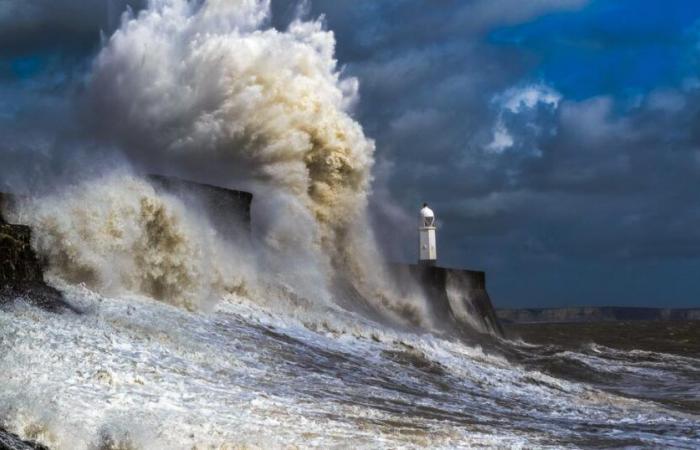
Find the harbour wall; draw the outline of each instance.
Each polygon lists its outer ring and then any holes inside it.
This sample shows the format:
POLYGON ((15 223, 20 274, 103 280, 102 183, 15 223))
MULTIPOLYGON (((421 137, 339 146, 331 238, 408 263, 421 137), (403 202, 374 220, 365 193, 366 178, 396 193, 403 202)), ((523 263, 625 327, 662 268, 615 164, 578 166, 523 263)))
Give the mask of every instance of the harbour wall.
POLYGON ((249 192, 234 190, 212 185, 195 182, 173 177, 152 174, 147 176, 148 180, 158 189, 177 197, 189 207, 198 207, 203 209, 206 213, 217 232, 225 236, 232 236, 243 230, 249 233, 251 220, 251 207, 253 199, 253 194, 249 192))
POLYGON ((503 336, 503 330, 494 309, 486 287, 486 277, 484 271, 478 271, 419 264, 393 264, 394 275, 401 286, 414 281, 422 288, 427 299, 432 313, 436 318, 439 324, 451 325, 462 331, 474 331, 482 333, 503 336))
POLYGON ((22 225, 8 223, 2 213, 12 206, 15 200, 15 196, 0 192, 0 287, 43 281, 43 267, 31 247, 31 231, 29 227, 22 225))
MULTIPOLYGON (((391 268, 399 286, 417 286, 423 290, 431 310, 438 324, 468 332, 475 331, 480 333, 502 335, 503 332, 487 291, 484 272, 415 264, 393 264, 391 268)), ((16 294, 22 291, 33 291, 26 298, 44 298, 43 307, 62 304, 60 294, 45 284, 43 276, 45 265, 31 249, 31 230, 27 226, 7 223, 2 213, 12 207, 15 197, 9 194, 0 193, 0 289, 7 294, 16 294)), ((235 233, 250 232, 253 194, 160 175, 148 175, 149 179, 156 189, 178 197, 189 207, 202 209, 210 218, 215 229, 223 236, 231 236, 235 233)))

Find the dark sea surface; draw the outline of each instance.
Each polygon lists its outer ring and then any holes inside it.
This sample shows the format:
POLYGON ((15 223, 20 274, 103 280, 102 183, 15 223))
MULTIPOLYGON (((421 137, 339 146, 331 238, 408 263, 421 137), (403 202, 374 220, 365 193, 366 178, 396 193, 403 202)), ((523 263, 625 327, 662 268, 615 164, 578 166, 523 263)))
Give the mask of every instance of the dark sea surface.
POLYGON ((700 321, 625 321, 619 322, 506 324, 505 329, 510 339, 538 345, 530 350, 529 356, 518 355, 523 364, 543 371, 552 375, 591 384, 610 392, 633 398, 647 399, 680 411, 696 414, 700 413, 700 321))
POLYGON ((700 357, 700 321, 624 321, 616 322, 563 323, 517 324, 504 324, 506 331, 510 337, 521 338, 526 341, 542 345, 556 345, 572 349, 579 349, 593 343, 624 351, 640 350, 673 354, 683 356, 700 357))
POLYGON ((390 328, 337 309, 316 313, 281 312, 278 302, 267 308, 241 297, 229 297, 212 311, 195 313, 136 296, 105 297, 78 287, 65 287, 66 299, 85 313, 49 313, 19 300, 0 309, 0 426, 24 439, 34 440, 54 449, 387 448, 700 448, 700 365, 697 323, 631 323, 511 325, 506 328, 512 339, 466 333, 459 335, 390 328))

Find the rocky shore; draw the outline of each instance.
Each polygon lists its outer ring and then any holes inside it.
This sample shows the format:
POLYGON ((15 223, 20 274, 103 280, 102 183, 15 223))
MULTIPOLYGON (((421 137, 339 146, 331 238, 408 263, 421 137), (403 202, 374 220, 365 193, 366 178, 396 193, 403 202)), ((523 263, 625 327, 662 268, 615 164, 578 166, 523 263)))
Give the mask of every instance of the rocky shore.
MULTIPOLYGON (((0 192, 0 305, 20 299, 50 311, 57 311, 68 309, 79 312, 64 300, 60 292, 45 283, 44 278, 45 261, 41 261, 31 247, 31 229, 24 225, 9 223, 7 216, 2 215, 15 207, 19 197, 12 194, 0 192)), ((211 212, 212 224, 220 234, 234 238, 246 238, 250 232, 250 213, 253 194, 240 191, 158 175, 146 176, 156 189, 177 196, 189 207, 197 208, 201 207, 211 212), (241 236, 241 229, 246 236, 241 236)))
POLYGON ((12 196, 8 194, 0 193, 0 304, 14 301, 20 298, 39 307, 52 311, 67 309, 77 312, 72 306, 65 302, 60 292, 46 284, 44 280, 44 263, 37 256, 31 246, 31 230, 27 226, 8 223, 1 212, 11 205, 14 200, 12 196))

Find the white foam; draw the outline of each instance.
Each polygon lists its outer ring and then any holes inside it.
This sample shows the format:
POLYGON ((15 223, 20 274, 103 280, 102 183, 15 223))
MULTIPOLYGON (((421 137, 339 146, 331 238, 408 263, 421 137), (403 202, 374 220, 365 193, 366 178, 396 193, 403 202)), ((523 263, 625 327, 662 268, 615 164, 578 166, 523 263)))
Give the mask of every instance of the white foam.
POLYGON ((344 447, 349 441, 359 448, 394 447, 516 446, 546 446, 549 438, 565 439, 574 436, 558 421, 616 423, 634 417, 635 423, 683 425, 686 420, 647 403, 627 400, 580 385, 514 366, 503 358, 436 337, 369 327, 362 333, 314 332, 292 317, 277 314, 250 300, 231 298, 209 313, 191 312, 139 296, 105 297, 81 287, 66 287, 68 300, 87 312, 82 315, 48 313, 21 303, 0 312, 0 340, 2 344, 0 412, 6 427, 24 437, 36 439, 56 449, 88 449, 103 441, 128 442, 135 448, 201 448, 235 446, 278 448, 293 446, 344 447), (385 352, 397 352, 418 358, 418 367, 395 361, 385 352), (433 379, 419 368, 421 360, 435 364, 444 372, 433 379))

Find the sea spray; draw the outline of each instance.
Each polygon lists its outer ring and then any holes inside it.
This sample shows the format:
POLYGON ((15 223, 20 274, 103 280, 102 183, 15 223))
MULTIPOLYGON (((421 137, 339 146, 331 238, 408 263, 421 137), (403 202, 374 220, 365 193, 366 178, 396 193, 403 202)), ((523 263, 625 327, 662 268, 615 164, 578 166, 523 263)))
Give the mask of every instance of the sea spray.
POLYGON ((241 267, 232 265, 230 260, 245 259, 215 233, 205 216, 190 213, 178 198, 159 193, 146 181, 122 171, 95 178, 66 187, 53 195, 28 198, 21 202, 15 214, 33 228, 33 245, 49 263, 49 276, 56 276, 68 282, 82 283, 105 294, 139 293, 189 309, 209 308, 222 294, 242 289, 241 267))
POLYGON ((338 252, 353 224, 364 214, 375 146, 349 114, 349 107, 357 99, 357 80, 340 78, 333 55, 335 42, 332 33, 323 30, 320 22, 294 22, 286 32, 264 27, 270 7, 265 1, 212 1, 197 3, 181 0, 151 1, 149 8, 134 18, 127 18, 97 57, 88 86, 89 113, 98 119, 101 129, 122 144, 127 153, 135 160, 154 159, 164 163, 189 162, 225 166, 234 174, 240 164, 246 168, 246 176, 289 193, 313 213, 318 225, 316 241, 328 251, 338 252))
POLYGON ((284 32, 264 28, 269 5, 254 1, 159 1, 137 17, 127 17, 98 59, 88 87, 88 110, 99 130, 119 142, 134 161, 159 167, 220 167, 238 176, 245 174, 265 186, 255 212, 262 247, 252 255, 215 234, 202 211, 187 208, 177 197, 161 194, 142 178, 118 171, 80 181, 53 194, 27 199, 16 214, 33 228, 36 248, 50 261, 50 276, 82 314, 46 312, 17 300, 0 308, 0 424, 8 430, 58 449, 131 448, 242 448, 337 447, 376 448, 537 447, 656 447, 695 448, 700 440, 698 414, 636 396, 640 378, 659 391, 697 401, 698 358, 686 358, 688 376, 669 355, 657 355, 647 364, 634 353, 625 354, 596 347, 594 358, 554 347, 499 343, 508 357, 498 356, 447 337, 386 326, 338 309, 333 303, 333 272, 348 278, 377 307, 404 317, 421 316, 420 304, 408 297, 400 298, 385 280, 381 260, 364 220, 372 146, 347 113, 357 94, 353 80, 341 80, 332 57, 332 36, 316 22, 297 22, 284 32), (594 387, 597 378, 614 379, 612 387, 594 387), (581 380, 583 360, 594 377, 581 380), (551 376, 552 367, 576 376, 551 376), (322 126, 327 121, 339 121, 349 126, 322 126), (212 311, 199 311, 220 296, 212 311), (348 328, 336 327, 340 319, 348 319, 348 328))
MULTIPOLYGON (((66 299, 83 309, 85 314, 53 314, 19 302, 0 311, 0 416, 6 429, 58 449, 102 449, 104 444, 131 444, 135 449, 345 447, 351 442, 354 448, 439 448, 500 447, 508 448, 651 447, 696 448, 699 437, 697 415, 650 401, 595 388, 588 379, 548 376, 548 367, 565 368, 575 375, 582 372, 580 363, 559 355, 559 347, 506 344, 507 357, 430 334, 397 331, 377 326, 372 336, 314 331, 285 316, 272 315, 252 302, 219 302, 211 313, 191 312, 140 296, 103 297, 78 286, 65 286, 66 299), (511 360, 515 352, 528 367, 511 360)), ((648 383, 674 393, 679 370, 675 360, 661 366, 653 361, 638 375, 648 377, 648 383)), ((608 364, 618 364, 620 355, 598 348, 600 361, 591 361, 594 374, 609 377, 608 364)), ((689 375, 682 388, 689 400, 698 401, 697 385, 689 375)), ((686 361, 698 368, 698 358, 686 361)), ((643 369, 633 362, 626 369, 643 369)))
MULTIPOLYGON (((82 100, 87 125, 109 147, 114 145, 123 150, 134 165, 158 171, 178 169, 184 177, 203 169, 225 174, 220 184, 230 186, 239 183, 254 187, 253 228, 256 250, 242 249, 212 231, 205 211, 191 211, 176 197, 158 194, 146 180, 105 170, 52 196, 39 196, 24 205, 23 221, 33 226, 36 250, 50 262, 50 274, 72 283, 83 283, 103 294, 136 293, 192 309, 207 308, 230 292, 245 292, 253 301, 269 302, 269 292, 285 292, 284 302, 295 311, 330 307, 369 310, 388 320, 432 328, 432 322, 419 286, 397 286, 386 268, 368 221, 367 205, 375 145, 349 113, 358 96, 358 80, 342 77, 334 57, 334 34, 323 29, 321 22, 296 20, 283 32, 268 27, 269 3, 256 1, 211 1, 157 0, 136 16, 125 14, 119 29, 109 38, 93 64, 82 100)), ((306 322, 319 323, 316 314, 306 322)))
POLYGON ((209 170, 223 176, 222 184, 253 183, 264 187, 266 195, 284 199, 288 204, 267 215, 277 215, 263 240, 278 246, 288 243, 306 245, 283 249, 280 253, 304 256, 303 263, 321 272, 328 285, 341 278, 385 316, 426 326, 430 323, 419 288, 407 295, 398 296, 375 242, 367 216, 367 204, 375 146, 351 115, 352 106, 358 99, 358 81, 353 78, 343 78, 334 58, 335 39, 332 32, 324 30, 320 20, 294 20, 285 31, 269 27, 270 2, 249 0, 190 2, 183 0, 155 0, 136 16, 125 15, 120 28, 112 35, 96 59, 87 86, 84 106, 88 120, 101 135, 119 144, 134 162, 151 168, 176 167, 185 175, 209 170), (294 221, 300 214, 285 216, 284 211, 306 209, 311 220, 294 221), (299 236, 290 239, 290 229, 299 236))
MULTIPOLYGON (((33 230, 33 246, 48 263, 47 279, 64 292, 70 285, 82 284, 94 292, 109 296, 141 295, 190 310, 210 310, 217 302, 235 297, 237 302, 252 303, 278 316, 295 318, 311 329, 339 333, 366 334, 367 319, 351 312, 355 305, 349 305, 342 297, 347 294, 338 283, 333 287, 314 263, 308 242, 299 235, 297 225, 309 220, 307 209, 289 209, 294 203, 272 193, 261 201, 262 211, 283 210, 295 220, 278 221, 261 217, 255 219, 265 224, 261 239, 243 246, 244 239, 232 239, 217 232, 208 219, 212 213, 190 196, 186 199, 165 193, 152 185, 150 180, 121 169, 60 188, 52 194, 24 198, 11 213, 12 221, 29 224, 33 230), (298 264, 300 258, 307 258, 308 264, 298 264), (270 241, 272 236, 283 241, 270 241)), ((240 234, 247 234, 244 226, 240 234)))

